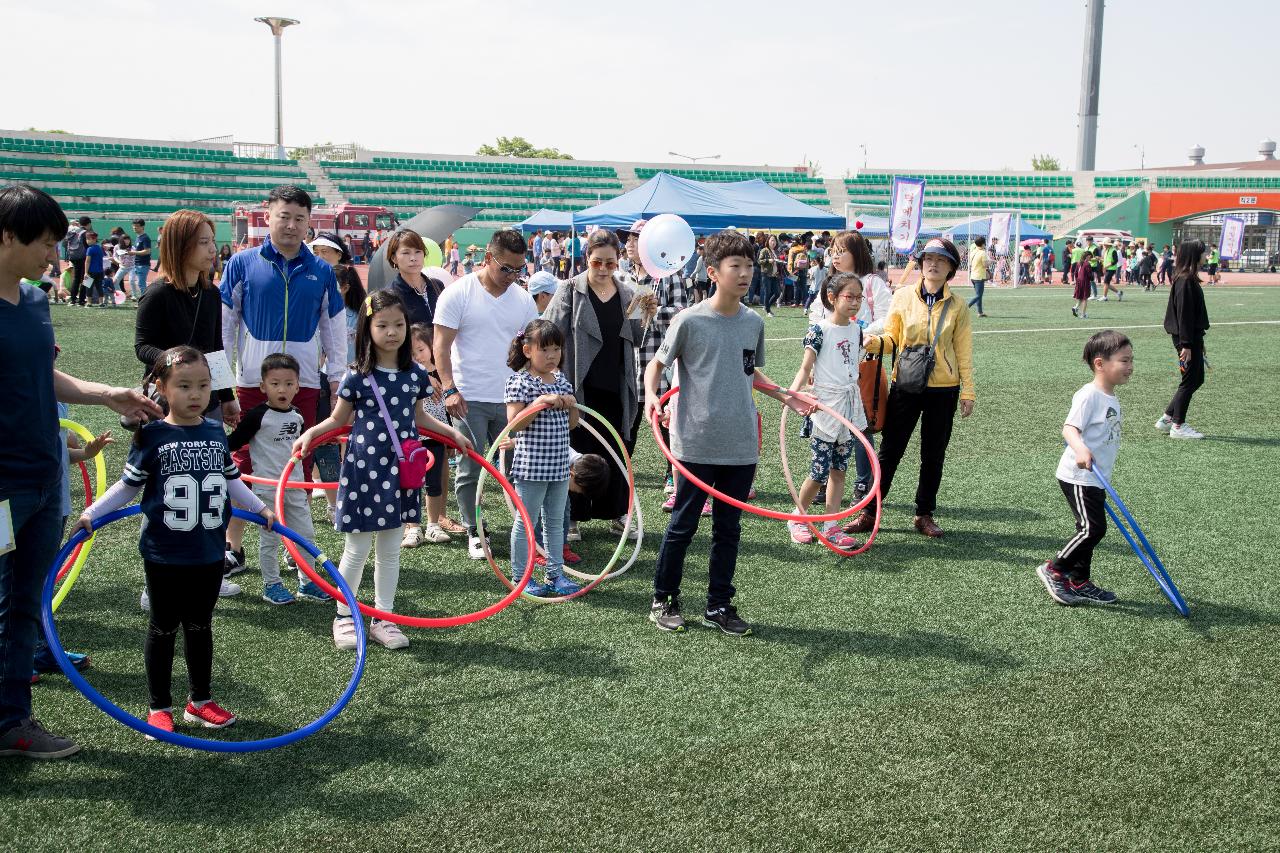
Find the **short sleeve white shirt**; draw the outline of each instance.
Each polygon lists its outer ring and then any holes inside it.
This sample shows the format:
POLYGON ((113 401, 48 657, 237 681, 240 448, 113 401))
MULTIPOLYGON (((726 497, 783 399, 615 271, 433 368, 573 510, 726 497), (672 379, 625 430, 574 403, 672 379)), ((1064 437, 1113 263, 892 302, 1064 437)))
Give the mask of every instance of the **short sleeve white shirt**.
POLYGON ((523 287, 513 284, 499 297, 492 296, 480 282, 478 272, 463 276, 445 288, 438 299, 434 324, 458 330, 451 349, 453 380, 460 393, 470 402, 503 403, 506 381, 513 373, 506 364, 510 343, 538 314, 534 300, 523 287))
MULTIPOLYGON (((1119 402, 1116 397, 1105 393, 1091 382, 1075 393, 1065 423, 1080 430, 1084 442, 1093 456, 1095 468, 1110 482, 1120 444, 1122 416, 1119 402)), ((1069 446, 1064 449, 1056 471, 1057 478, 1064 482, 1095 487, 1101 487, 1092 472, 1077 467, 1075 452, 1069 446)))

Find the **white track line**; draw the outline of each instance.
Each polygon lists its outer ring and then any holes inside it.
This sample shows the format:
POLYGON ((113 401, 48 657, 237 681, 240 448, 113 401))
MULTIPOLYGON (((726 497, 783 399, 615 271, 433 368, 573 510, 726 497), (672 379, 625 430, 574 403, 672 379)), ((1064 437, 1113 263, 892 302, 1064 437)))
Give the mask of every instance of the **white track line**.
MULTIPOLYGON (((1104 326, 1080 326, 1028 329, 973 330, 973 335, 1002 334, 1017 334, 1059 332, 1100 331, 1110 329, 1120 331, 1146 329, 1163 329, 1163 324, 1148 324, 1150 325, 1104 326)), ((1280 325, 1280 320, 1258 320, 1256 321, 1239 321, 1217 322, 1211 323, 1211 328, 1230 326, 1273 325, 1280 325)), ((804 337, 784 337, 780 338, 765 338, 766 342, 789 342, 802 341, 804 337)))

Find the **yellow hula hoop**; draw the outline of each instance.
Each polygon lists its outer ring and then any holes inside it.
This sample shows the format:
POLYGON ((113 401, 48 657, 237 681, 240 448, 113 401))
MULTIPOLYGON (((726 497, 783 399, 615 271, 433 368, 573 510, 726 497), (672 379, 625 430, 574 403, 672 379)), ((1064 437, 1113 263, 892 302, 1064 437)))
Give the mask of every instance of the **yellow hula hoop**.
MULTIPOLYGON (((63 601, 68 595, 92 549, 96 536, 96 532, 85 543, 67 576, 52 601, 52 609, 55 613, 63 601)), ((106 468, 102 452, 94 457, 96 481, 94 500, 100 499, 105 492, 106 468)), ((96 437, 84 426, 76 422, 61 418, 58 425, 75 433, 86 442, 93 442, 96 437)))

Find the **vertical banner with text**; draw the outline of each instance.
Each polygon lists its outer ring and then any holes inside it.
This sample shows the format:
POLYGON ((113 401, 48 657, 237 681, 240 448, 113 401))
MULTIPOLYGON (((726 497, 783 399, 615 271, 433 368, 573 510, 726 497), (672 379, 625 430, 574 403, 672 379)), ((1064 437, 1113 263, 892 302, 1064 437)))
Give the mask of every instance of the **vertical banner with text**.
POLYGON ((1245 227, 1246 222, 1244 216, 1226 215, 1223 218, 1223 224, 1219 252, 1222 259, 1238 259, 1242 252, 1245 227))
POLYGON ((893 180, 890 213, 890 236, 892 245, 896 252, 903 254, 913 250, 922 225, 922 212, 925 184, 924 179, 904 178, 894 176, 893 180))
POLYGON ((988 238, 989 250, 994 254, 1005 255, 1010 253, 1009 242, 1009 237, 1012 214, 1010 211, 999 211, 992 214, 988 238))

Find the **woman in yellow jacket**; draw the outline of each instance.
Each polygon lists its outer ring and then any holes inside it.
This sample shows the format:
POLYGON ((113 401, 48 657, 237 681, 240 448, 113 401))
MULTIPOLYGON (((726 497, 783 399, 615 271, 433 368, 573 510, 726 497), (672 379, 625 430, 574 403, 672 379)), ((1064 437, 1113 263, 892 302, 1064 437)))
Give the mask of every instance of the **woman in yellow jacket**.
MULTIPOLYGON (((973 373, 971 317, 966 301, 951 292, 948 283, 960 266, 959 253, 950 239, 929 239, 918 258, 924 280, 917 286, 906 286, 896 291, 883 334, 866 338, 865 347, 871 353, 901 352, 907 347, 932 344, 940 318, 942 323, 933 367, 924 390, 911 393, 900 388, 897 374, 900 363, 896 363, 888 401, 888 410, 879 453, 882 498, 888 494, 896 469, 919 422, 921 463, 919 481, 915 497, 915 527, 921 534, 936 538, 944 534, 933 518, 945 459, 957 406, 964 418, 973 412, 975 397, 973 373)), ((847 528, 852 532, 871 527, 872 513, 866 512, 855 517, 847 528)))

